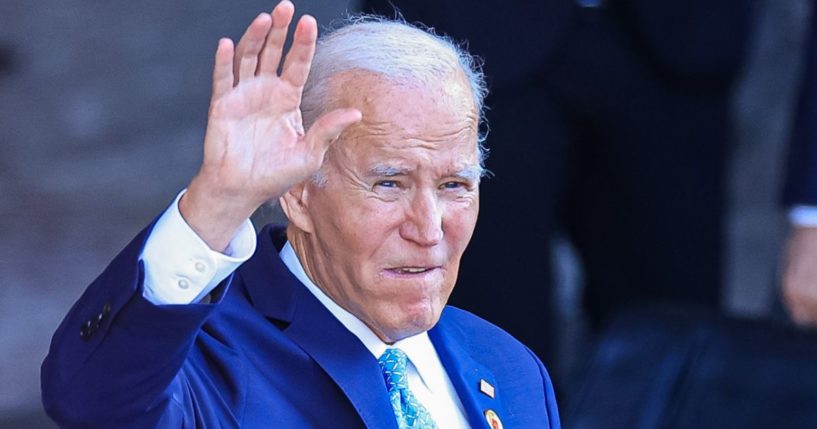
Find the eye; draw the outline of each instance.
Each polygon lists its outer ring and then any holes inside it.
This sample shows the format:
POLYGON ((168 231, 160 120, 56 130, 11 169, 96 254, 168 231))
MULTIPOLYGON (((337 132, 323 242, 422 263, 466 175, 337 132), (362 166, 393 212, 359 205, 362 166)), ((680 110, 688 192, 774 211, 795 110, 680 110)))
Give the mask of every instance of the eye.
POLYGON ((399 187, 399 183, 397 181, 393 180, 380 180, 375 183, 375 187, 392 188, 397 188, 399 187))
POLYGON ((440 188, 443 189, 453 190, 458 189, 465 188, 467 189, 469 187, 467 183, 463 182, 455 181, 449 181, 451 182, 446 182, 441 185, 440 188))

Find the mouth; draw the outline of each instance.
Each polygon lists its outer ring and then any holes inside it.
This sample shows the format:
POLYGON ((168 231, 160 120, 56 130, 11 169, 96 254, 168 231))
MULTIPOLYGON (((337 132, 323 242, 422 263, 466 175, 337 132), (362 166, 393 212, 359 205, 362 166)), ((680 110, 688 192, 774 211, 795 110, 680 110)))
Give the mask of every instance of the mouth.
POLYGON ((401 277, 409 277, 422 276, 435 271, 441 268, 440 266, 403 266, 399 267, 389 268, 385 270, 386 275, 401 277))

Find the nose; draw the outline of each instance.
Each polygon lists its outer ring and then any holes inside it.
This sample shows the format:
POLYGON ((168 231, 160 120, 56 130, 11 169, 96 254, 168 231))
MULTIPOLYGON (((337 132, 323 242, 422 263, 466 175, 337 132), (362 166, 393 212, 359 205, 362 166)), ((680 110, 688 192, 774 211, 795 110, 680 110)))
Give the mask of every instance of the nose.
POLYGON ((443 237, 442 207, 436 193, 432 190, 418 190, 415 194, 411 201, 411 205, 408 209, 406 219, 401 226, 400 233, 403 238, 424 247, 430 247, 440 243, 443 237))

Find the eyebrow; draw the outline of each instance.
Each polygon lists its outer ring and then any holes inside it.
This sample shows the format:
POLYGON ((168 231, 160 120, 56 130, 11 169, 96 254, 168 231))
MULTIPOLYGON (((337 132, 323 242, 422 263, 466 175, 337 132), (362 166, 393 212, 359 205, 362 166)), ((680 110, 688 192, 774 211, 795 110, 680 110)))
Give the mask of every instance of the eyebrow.
MULTIPOLYGON (((409 168, 405 168, 385 165, 373 165, 368 172, 371 177, 391 177, 410 174, 413 170, 409 168)), ((471 181, 479 181, 485 172, 484 167, 477 165, 471 165, 450 175, 452 176, 471 181)))
POLYGON ((484 167, 477 165, 471 165, 462 170, 461 170, 453 174, 455 177, 478 182, 484 174, 484 167))
POLYGON ((403 168, 392 166, 384 165, 376 165, 371 167, 368 172, 370 176, 374 176, 391 177, 401 175, 405 175, 409 174, 412 170, 407 168, 403 168))

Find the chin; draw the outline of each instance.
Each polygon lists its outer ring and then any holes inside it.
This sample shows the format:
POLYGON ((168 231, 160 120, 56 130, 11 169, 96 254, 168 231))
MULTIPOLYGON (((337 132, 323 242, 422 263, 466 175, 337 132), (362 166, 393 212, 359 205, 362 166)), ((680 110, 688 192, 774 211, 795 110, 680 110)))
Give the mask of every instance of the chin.
POLYGON ((441 312, 431 309, 426 306, 421 310, 416 310, 412 312, 407 312, 398 325, 394 327, 393 332, 397 335, 397 339, 405 338, 427 331, 434 327, 439 319, 441 312))
POLYGON ((395 342, 416 335, 420 334, 429 330, 433 325, 427 328, 415 326, 398 328, 386 333, 387 342, 395 342))

